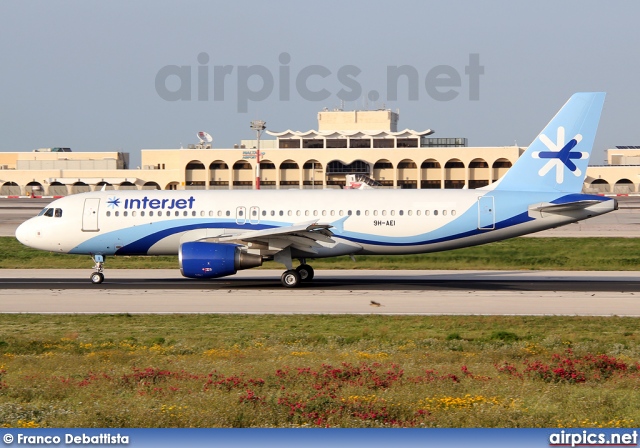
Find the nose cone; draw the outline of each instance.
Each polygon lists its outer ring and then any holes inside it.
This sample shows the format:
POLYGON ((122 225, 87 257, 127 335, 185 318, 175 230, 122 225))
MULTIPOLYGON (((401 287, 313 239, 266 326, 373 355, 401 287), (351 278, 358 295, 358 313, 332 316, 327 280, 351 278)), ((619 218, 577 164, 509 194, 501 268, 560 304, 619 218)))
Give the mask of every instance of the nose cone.
POLYGON ((16 230, 15 235, 18 240, 23 244, 30 247, 30 242, 34 242, 33 241, 34 236, 32 230, 31 220, 28 220, 19 226, 16 230))

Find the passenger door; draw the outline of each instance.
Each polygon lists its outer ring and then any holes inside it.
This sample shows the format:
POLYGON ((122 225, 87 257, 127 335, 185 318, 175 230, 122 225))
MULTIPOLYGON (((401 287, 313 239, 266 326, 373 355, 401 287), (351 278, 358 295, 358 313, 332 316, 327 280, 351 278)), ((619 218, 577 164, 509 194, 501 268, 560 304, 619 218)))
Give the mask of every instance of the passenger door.
POLYGON ((494 196, 484 196, 478 198, 478 230, 491 230, 495 229, 495 211, 494 196))
POLYGON ((100 198, 89 198, 85 199, 84 208, 82 218, 82 231, 89 232, 95 232, 99 231, 98 222, 98 215, 100 202, 100 198))

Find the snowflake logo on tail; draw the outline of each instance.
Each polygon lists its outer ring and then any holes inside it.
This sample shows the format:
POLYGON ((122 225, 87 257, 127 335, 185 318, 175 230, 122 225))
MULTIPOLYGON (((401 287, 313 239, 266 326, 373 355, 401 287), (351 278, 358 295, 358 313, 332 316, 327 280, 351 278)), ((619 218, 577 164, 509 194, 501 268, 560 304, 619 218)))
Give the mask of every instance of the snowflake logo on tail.
POLYGON ((565 129, 561 125, 557 130, 556 143, 552 142, 549 137, 544 134, 539 135, 540 140, 550 151, 541 151, 533 152, 532 157, 539 159, 549 159, 547 163, 539 170, 538 174, 543 177, 554 168, 556 169, 556 182, 560 184, 564 182, 564 169, 565 165, 576 177, 583 175, 581 171, 572 160, 586 159, 590 156, 588 152, 573 151, 574 147, 582 140, 582 134, 576 134, 569 142, 565 144, 565 129))

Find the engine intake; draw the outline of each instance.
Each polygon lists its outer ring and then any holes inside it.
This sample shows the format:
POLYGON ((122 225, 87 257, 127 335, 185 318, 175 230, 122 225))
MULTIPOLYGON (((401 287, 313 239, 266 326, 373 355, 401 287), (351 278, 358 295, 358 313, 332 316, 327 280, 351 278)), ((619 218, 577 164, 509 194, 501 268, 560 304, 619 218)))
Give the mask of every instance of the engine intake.
POLYGON ((216 278, 235 274, 239 270, 247 269, 257 267, 262 265, 262 256, 254 254, 249 254, 241 250, 239 246, 232 244, 197 242, 187 242, 180 245, 179 256, 179 261, 181 274, 185 277, 192 278, 216 278))

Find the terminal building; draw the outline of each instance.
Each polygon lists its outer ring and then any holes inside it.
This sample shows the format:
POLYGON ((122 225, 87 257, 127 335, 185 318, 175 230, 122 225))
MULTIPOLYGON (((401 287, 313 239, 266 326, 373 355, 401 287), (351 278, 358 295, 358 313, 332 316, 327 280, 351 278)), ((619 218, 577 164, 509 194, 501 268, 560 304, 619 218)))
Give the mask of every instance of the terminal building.
MULTIPOLYGON (((261 189, 313 189, 345 187, 347 174, 361 174, 371 177, 386 188, 430 189, 451 188, 477 188, 495 182, 509 169, 526 148, 515 146, 469 147, 465 138, 432 138, 433 130, 398 130, 399 113, 388 110, 361 111, 325 110, 318 113, 318 129, 303 132, 290 130, 265 132, 272 137, 260 139, 261 189)), ((171 190, 200 189, 208 190, 251 189, 256 187, 257 140, 244 140, 232 148, 213 148, 204 142, 184 148, 168 149, 142 149, 141 166, 134 169, 129 168, 129 154, 120 152, 73 152, 66 148, 50 148, 28 152, 0 152, 0 196, 61 196, 94 190, 157 189, 171 190)), ((640 192, 640 146, 621 146, 607 150, 607 165, 589 167, 583 190, 589 193, 627 194, 640 192)))

